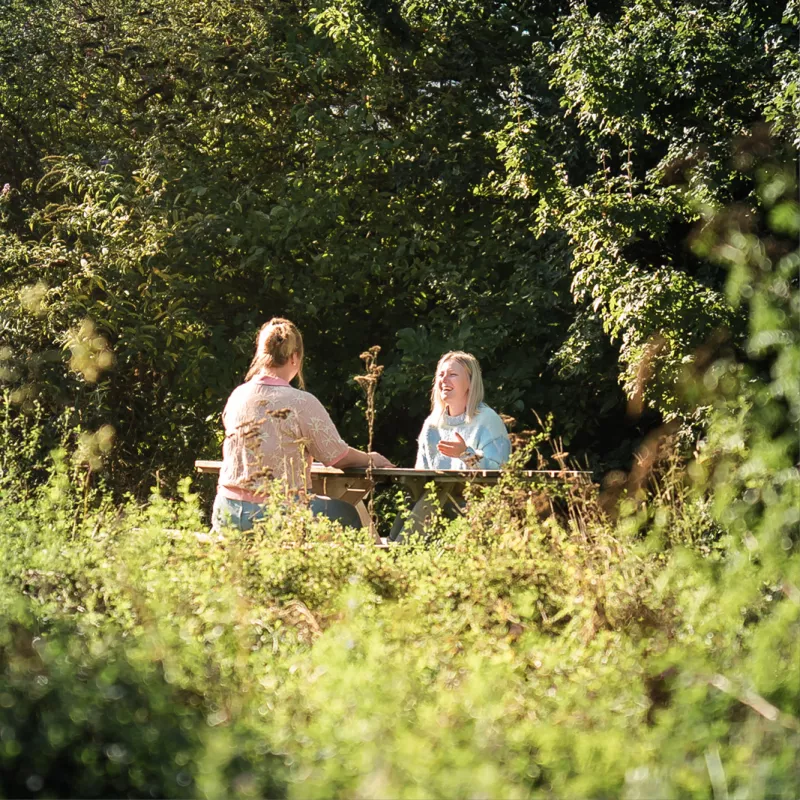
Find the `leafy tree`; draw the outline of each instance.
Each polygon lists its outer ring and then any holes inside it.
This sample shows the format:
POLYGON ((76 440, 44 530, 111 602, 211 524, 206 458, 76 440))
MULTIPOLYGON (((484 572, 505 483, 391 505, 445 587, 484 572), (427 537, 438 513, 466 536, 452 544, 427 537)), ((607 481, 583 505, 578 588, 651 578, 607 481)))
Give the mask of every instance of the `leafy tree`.
POLYGON ((568 235, 574 256, 572 289, 577 308, 573 334, 558 354, 565 370, 579 371, 589 325, 598 325, 619 347, 620 377, 629 399, 640 395, 668 419, 684 419, 693 412, 678 390, 682 373, 717 330, 727 328, 741 338, 741 323, 723 296, 724 272, 695 256, 687 239, 703 208, 750 199, 732 164, 740 140, 769 113, 777 73, 787 69, 796 31, 776 6, 741 2, 726 8, 715 2, 666 4, 645 1, 626 3, 612 11, 581 2, 558 20, 550 50, 537 47, 527 69, 518 72, 518 85, 507 111, 508 121, 497 137, 508 166, 499 188, 514 195, 542 194, 541 229, 557 227, 568 235), (552 69, 551 88, 557 93, 560 113, 545 113, 532 88, 544 63, 552 69), (571 136, 554 136, 554 128, 569 124, 571 136))

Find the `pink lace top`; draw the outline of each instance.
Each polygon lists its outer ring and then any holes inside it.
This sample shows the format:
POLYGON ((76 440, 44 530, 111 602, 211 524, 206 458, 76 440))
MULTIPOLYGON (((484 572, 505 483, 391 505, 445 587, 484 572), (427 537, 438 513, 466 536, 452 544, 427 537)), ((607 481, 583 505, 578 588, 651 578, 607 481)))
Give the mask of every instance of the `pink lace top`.
POLYGON ((309 393, 295 388, 279 378, 259 376, 236 388, 229 397, 222 416, 225 432, 222 464, 217 492, 228 498, 262 503, 269 494, 271 480, 282 480, 289 491, 310 490, 310 467, 313 459, 332 466, 350 451, 320 401, 309 393))

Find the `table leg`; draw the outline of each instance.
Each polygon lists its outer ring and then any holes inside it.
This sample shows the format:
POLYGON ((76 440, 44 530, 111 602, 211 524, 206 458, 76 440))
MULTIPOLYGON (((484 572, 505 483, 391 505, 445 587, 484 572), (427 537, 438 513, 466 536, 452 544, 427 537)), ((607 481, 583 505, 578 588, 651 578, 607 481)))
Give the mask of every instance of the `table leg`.
POLYGON ((361 521, 363 527, 369 529, 371 521, 367 508, 363 500, 359 500, 358 502, 354 504, 357 512, 361 521))
POLYGON ((416 503, 422 496, 425 491, 425 486, 428 481, 424 478, 412 477, 405 477, 405 476, 397 481, 404 487, 408 489, 411 495, 412 502, 416 503))

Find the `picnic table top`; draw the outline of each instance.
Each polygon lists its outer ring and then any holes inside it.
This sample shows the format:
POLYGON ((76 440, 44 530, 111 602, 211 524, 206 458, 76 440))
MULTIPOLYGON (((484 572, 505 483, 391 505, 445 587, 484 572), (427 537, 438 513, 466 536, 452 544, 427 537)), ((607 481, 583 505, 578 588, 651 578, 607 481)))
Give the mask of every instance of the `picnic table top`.
MULTIPOLYGON (((372 470, 373 478, 399 479, 408 478, 451 481, 478 480, 495 481, 503 474, 503 470, 426 470, 411 468, 376 468, 372 470)), ((515 474, 527 479, 544 478, 565 478, 570 477, 590 480, 592 472, 584 470, 523 470, 515 474)), ((364 477, 367 471, 366 467, 350 467, 343 469, 332 466, 326 466, 318 462, 313 462, 311 470, 312 475, 323 477, 364 477)), ((198 472, 206 474, 219 474, 222 462, 211 460, 195 460, 195 467, 198 472)))

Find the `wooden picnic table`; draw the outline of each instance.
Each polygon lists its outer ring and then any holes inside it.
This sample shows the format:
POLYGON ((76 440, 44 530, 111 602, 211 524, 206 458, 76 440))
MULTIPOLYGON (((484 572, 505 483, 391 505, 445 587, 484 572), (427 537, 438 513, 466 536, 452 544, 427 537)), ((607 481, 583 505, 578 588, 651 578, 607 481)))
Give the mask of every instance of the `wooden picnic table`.
MULTIPOLYGON (((375 484, 395 483, 409 489, 413 503, 420 498, 430 482, 455 490, 466 483, 489 485, 495 484, 503 473, 502 470, 426 470, 393 467, 389 468, 373 468, 372 477, 375 484)), ((311 466, 312 493, 336 499, 341 499, 355 506, 363 525, 369 527, 369 518, 363 500, 370 487, 366 468, 352 467, 341 469, 315 462, 311 466)), ((524 481, 563 482, 567 478, 587 483, 591 481, 591 472, 575 470, 525 470, 516 474, 524 481)), ((197 471, 204 474, 219 474, 222 461, 197 460, 194 465, 197 471)))

